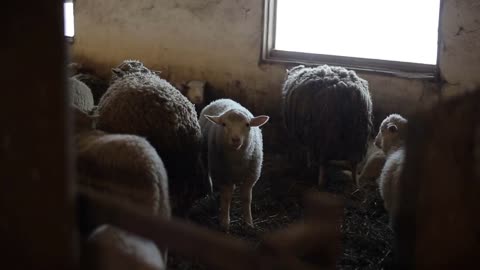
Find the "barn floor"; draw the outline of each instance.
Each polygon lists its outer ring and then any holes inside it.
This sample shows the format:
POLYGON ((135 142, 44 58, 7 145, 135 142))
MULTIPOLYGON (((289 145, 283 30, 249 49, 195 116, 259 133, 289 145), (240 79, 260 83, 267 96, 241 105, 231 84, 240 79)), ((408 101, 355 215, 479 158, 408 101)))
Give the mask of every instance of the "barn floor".
MULTIPOLYGON (((388 225, 388 217, 383 207, 383 203, 373 184, 363 190, 358 190, 353 186, 350 175, 344 172, 340 168, 331 166, 327 171, 327 176, 330 180, 326 191, 345 197, 344 222, 341 226, 342 234, 342 246, 343 252, 338 260, 337 269, 388 269, 392 259, 392 246, 393 234, 388 225)), ((230 233, 234 236, 258 243, 263 234, 285 227, 303 216, 303 210, 300 204, 303 192, 314 187, 315 172, 306 170, 299 166, 296 168, 286 161, 283 155, 266 153, 262 175, 253 190, 252 212, 255 228, 251 229, 244 225, 241 216, 241 211, 238 194, 235 193, 232 207, 230 233)), ((219 230, 217 216, 217 195, 200 200, 193 208, 190 215, 192 221, 215 230, 219 230)), ((170 251, 169 256, 169 269, 209 269, 203 265, 186 260, 170 251)))

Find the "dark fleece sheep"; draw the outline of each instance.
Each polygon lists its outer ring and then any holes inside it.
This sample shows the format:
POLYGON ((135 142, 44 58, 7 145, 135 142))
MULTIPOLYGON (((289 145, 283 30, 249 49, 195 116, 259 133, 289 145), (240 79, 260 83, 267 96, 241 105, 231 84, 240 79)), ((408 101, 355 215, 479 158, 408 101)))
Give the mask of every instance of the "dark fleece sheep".
POLYGON ((323 186, 324 165, 331 160, 344 160, 349 162, 352 167, 352 176, 356 182, 356 164, 362 160, 368 148, 367 142, 372 129, 372 104, 367 81, 358 77, 355 72, 339 67, 325 65, 311 68, 302 65, 293 68, 288 73, 283 88, 283 110, 284 122, 290 135, 307 148, 312 157, 319 164, 319 184, 323 186))
POLYGON ((209 188, 205 171, 201 162, 201 132, 194 106, 176 89, 166 81, 162 79, 154 72, 143 66, 140 61, 124 61, 118 68, 113 69, 114 74, 111 85, 100 101, 98 108, 98 128, 108 132, 133 134, 145 137, 154 147, 164 162, 169 176, 173 213, 181 215, 185 213, 194 201, 207 193, 209 188))

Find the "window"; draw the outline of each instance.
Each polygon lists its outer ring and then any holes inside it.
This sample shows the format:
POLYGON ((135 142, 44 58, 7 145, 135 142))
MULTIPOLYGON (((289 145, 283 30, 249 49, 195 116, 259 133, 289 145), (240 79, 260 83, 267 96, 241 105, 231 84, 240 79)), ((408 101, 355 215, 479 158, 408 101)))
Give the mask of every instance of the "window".
POLYGON ((74 36, 74 19, 73 2, 69 1, 71 2, 65 2, 64 5, 64 33, 65 37, 69 38, 73 38, 74 36))
POLYGON ((439 14, 441 0, 290 0, 265 0, 265 15, 264 42, 262 54, 264 60, 313 64, 325 64, 340 65, 354 69, 379 71, 393 73, 413 73, 431 76, 435 73, 437 60, 439 14))

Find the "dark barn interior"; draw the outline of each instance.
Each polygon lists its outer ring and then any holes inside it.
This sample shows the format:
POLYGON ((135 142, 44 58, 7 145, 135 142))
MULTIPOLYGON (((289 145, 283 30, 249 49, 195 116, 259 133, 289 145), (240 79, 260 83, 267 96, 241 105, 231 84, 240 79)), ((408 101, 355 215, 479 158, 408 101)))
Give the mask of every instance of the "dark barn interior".
POLYGON ((477 0, 439 0, 438 34, 436 63, 431 65, 355 57, 280 51, 275 46, 277 7, 282 0, 141 0, 135 1, 103 0, 27 1, 3 3, 2 54, 6 64, 1 66, 0 185, 0 269, 459 269, 477 269, 480 248, 480 133, 480 4, 477 0), (73 6, 74 35, 66 35, 66 3, 73 6))

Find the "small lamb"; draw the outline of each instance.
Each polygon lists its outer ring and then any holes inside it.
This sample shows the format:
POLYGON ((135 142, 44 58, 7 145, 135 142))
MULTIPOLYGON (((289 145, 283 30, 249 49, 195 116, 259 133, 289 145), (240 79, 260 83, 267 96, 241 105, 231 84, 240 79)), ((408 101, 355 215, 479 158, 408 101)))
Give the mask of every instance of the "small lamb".
POLYGON ((181 85, 179 90, 187 97, 189 101, 196 105, 200 105, 203 104, 204 100, 206 82, 204 81, 193 80, 181 85))
POLYGON ((202 110, 200 117, 200 124, 203 136, 203 145, 208 147, 208 164, 209 176, 214 185, 218 185, 220 189, 220 213, 219 217, 221 227, 227 231, 229 227, 230 218, 229 215, 232 196, 235 185, 239 185, 240 189, 243 213, 243 217, 247 224, 253 227, 253 222, 251 212, 252 188, 260 177, 263 158, 263 144, 262 133, 259 127, 265 124, 269 120, 268 116, 262 115, 254 117, 250 111, 231 99, 220 99, 211 103, 202 110))
POLYGON ((392 114, 385 118, 382 122, 378 133, 375 139, 375 145, 383 150, 386 157, 386 161, 378 180, 380 192, 384 202, 385 209, 389 212, 391 217, 395 209, 396 196, 398 195, 399 180, 401 175, 405 156, 405 151, 404 147, 405 143, 408 120, 397 114, 392 114))

